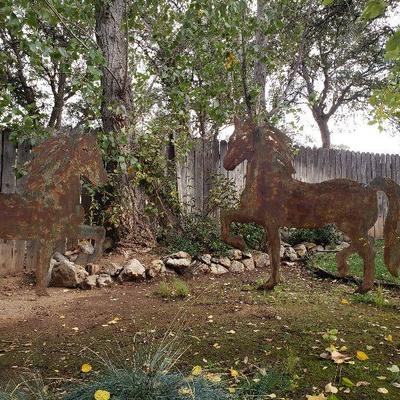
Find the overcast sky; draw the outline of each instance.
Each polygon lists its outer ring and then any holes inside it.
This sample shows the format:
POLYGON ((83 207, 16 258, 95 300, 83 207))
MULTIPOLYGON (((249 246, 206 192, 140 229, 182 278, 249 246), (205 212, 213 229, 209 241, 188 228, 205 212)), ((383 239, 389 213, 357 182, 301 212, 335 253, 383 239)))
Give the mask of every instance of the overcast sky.
MULTIPOLYGON (((400 154, 400 131, 396 131, 393 127, 385 126, 381 132, 378 125, 369 125, 368 120, 365 116, 357 115, 352 116, 348 116, 341 121, 330 121, 329 125, 332 134, 331 139, 332 146, 342 145, 354 151, 394 154, 400 154)), ((304 126, 304 134, 299 141, 310 146, 321 147, 321 141, 319 129, 311 117, 305 111, 301 119, 304 126)))

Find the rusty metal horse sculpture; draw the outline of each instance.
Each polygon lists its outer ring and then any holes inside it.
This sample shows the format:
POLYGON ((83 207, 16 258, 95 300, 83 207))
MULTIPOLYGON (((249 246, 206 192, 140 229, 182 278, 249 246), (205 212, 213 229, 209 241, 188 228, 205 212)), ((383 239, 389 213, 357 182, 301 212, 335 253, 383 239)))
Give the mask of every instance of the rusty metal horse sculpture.
POLYGON ((229 141, 229 148, 223 162, 225 169, 232 170, 245 159, 248 163, 245 188, 242 195, 239 209, 225 211, 221 213, 221 230, 223 240, 232 246, 243 249, 246 245, 240 236, 231 236, 230 227, 232 222, 248 223, 253 222, 262 225, 267 233, 269 254, 271 262, 271 276, 263 288, 271 289, 280 281, 280 242, 279 227, 311 228, 320 227, 330 223, 335 223, 337 227, 351 239, 351 245, 336 255, 340 276, 347 276, 349 269, 346 258, 355 251, 362 257, 364 264, 364 282, 358 287, 357 292, 365 292, 373 288, 375 269, 375 253, 372 241, 367 232, 375 224, 378 214, 376 191, 385 191, 389 200, 389 211, 384 230, 385 247, 384 254, 385 263, 392 276, 398 276, 400 269, 400 186, 390 179, 376 178, 367 187, 349 179, 336 179, 315 184, 305 183, 291 178, 294 171, 288 137, 277 129, 266 125, 258 127, 252 122, 235 119, 235 130, 229 141))
POLYGON ((80 176, 84 176, 95 185, 100 185, 106 183, 107 177, 95 135, 91 134, 76 134, 72 135, 63 135, 51 138, 45 141, 33 150, 33 158, 28 168, 28 174, 24 194, 0 194, 0 238, 7 240, 21 239, 26 240, 35 240, 39 243, 36 264, 36 291, 38 295, 46 295, 47 275, 50 260, 57 242, 64 238, 79 238, 90 235, 90 227, 83 225, 84 216, 83 209, 79 206, 80 176))

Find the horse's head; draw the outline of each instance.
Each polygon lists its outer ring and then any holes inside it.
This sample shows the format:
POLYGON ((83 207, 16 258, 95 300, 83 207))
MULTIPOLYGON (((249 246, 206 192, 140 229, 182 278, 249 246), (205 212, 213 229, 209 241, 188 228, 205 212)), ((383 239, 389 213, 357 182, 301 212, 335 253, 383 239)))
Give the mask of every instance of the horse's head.
POLYGON ((94 134, 90 133, 91 134, 84 134, 79 136, 76 144, 75 144, 77 153, 78 151, 78 156, 82 162, 80 164, 80 173, 86 178, 94 185, 104 185, 107 181, 107 174, 103 162, 100 149, 98 145, 96 137, 94 134))
POLYGON ((228 146, 228 150, 225 156, 223 161, 223 165, 226 170, 232 170, 238 165, 246 159, 249 159, 253 155, 255 148, 254 131, 255 133, 256 127, 252 121, 244 120, 243 121, 235 117, 234 120, 234 131, 229 140, 228 146))

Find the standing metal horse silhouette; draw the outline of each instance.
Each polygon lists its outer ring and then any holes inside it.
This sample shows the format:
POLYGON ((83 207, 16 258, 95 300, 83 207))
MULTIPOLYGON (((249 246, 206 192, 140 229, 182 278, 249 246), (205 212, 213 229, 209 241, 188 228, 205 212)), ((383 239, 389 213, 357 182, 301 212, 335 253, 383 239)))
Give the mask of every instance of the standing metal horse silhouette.
POLYGON ((57 242, 61 239, 68 238, 76 239, 81 238, 93 238, 101 242, 96 247, 100 249, 105 233, 104 228, 84 225, 84 213, 82 208, 79 204, 80 188, 80 177, 83 176, 95 185, 101 185, 107 182, 107 176, 95 135, 91 134, 75 134, 58 136, 47 140, 40 145, 33 149, 33 159, 28 166, 28 176, 24 194, 0 194, 0 238, 7 240, 21 239, 38 241, 38 253, 35 261, 36 269, 36 291, 38 295, 47 295, 47 274, 51 257, 57 242))
POLYGON ((280 227, 314 228, 333 223, 352 240, 349 247, 339 252, 336 257, 340 276, 348 276, 349 268, 347 260, 349 255, 356 252, 360 255, 364 263, 364 281, 355 291, 362 293, 369 291, 373 287, 375 271, 375 252, 372 238, 368 236, 369 229, 375 224, 378 214, 377 191, 384 191, 389 198, 389 210, 384 230, 385 247, 384 260, 388 269, 393 276, 398 276, 400 269, 400 186, 390 179, 376 178, 367 186, 348 179, 336 179, 314 184, 298 181, 292 177, 294 170, 289 138, 281 131, 268 125, 256 126, 252 121, 241 121, 235 117, 235 129, 230 139, 227 153, 223 161, 224 169, 231 170, 247 159, 246 183, 238 209, 226 210, 221 213, 221 229, 222 239, 231 246, 242 249, 246 246, 242 237, 232 235, 230 230, 232 222, 248 223, 253 222, 263 226, 267 234, 269 255, 271 262, 271 274, 269 280, 264 284, 263 289, 271 289, 279 283, 280 277, 279 269, 280 265, 280 227))

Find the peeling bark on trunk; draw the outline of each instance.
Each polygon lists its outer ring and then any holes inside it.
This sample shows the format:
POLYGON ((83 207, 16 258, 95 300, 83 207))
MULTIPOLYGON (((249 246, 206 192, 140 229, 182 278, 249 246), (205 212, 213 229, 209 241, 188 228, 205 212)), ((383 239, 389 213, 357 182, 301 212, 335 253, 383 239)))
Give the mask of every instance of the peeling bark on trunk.
MULTIPOLYGON (((130 125, 133 109, 131 91, 131 81, 128 70, 128 38, 126 30, 126 21, 128 9, 128 0, 96 0, 96 39, 105 59, 105 67, 103 68, 102 83, 103 94, 101 112, 104 131, 108 133, 117 132, 130 125)), ((122 245, 129 246, 133 245, 150 246, 155 242, 154 227, 145 213, 145 209, 148 202, 143 190, 139 187, 133 186, 127 177, 122 177, 119 193, 124 211, 121 221, 121 226, 118 230, 118 235, 121 240, 122 245)))

